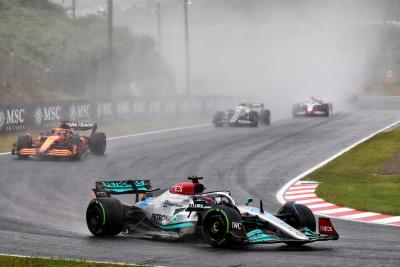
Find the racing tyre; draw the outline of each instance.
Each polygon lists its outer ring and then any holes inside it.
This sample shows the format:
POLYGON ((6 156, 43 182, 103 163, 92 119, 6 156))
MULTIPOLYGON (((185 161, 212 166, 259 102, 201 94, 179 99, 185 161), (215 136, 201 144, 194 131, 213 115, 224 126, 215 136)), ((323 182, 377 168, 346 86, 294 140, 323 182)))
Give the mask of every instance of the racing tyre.
POLYGON ((80 159, 81 151, 80 145, 80 141, 79 137, 75 136, 70 136, 72 137, 69 137, 66 144, 69 151, 74 152, 75 148, 76 150, 76 154, 72 156, 72 160, 73 159, 77 160, 80 159))
POLYGON ((250 127, 258 127, 259 120, 259 116, 257 111, 251 110, 249 113, 249 119, 251 123, 250 127))
POLYGON ((206 211, 205 212, 202 217, 202 233, 203 237, 208 244, 213 247, 228 247, 237 244, 241 244, 246 235, 245 234, 244 229, 232 229, 233 225, 241 225, 241 217, 239 212, 235 208, 224 205, 218 205, 206 211), (237 234, 233 234, 238 230, 242 230, 237 234))
POLYGON ((124 210, 121 202, 117 199, 109 197, 101 197, 92 200, 89 204, 87 208, 86 215, 86 220, 89 231, 95 236, 114 236, 120 233, 124 226, 124 210))
POLYGON ((224 117, 225 116, 224 112, 220 111, 217 111, 213 117, 213 123, 215 126, 216 127, 223 127, 223 123, 224 117))
POLYGON ((300 117, 296 114, 299 108, 299 107, 296 103, 295 105, 293 105, 292 112, 292 116, 293 118, 297 118, 300 117))
POLYGON ((331 111, 330 104, 323 104, 324 109, 326 114, 325 113, 325 117, 329 117, 331 115, 331 111))
POLYGON ((99 155, 103 155, 106 149, 106 137, 104 133, 102 132, 93 132, 89 138, 89 145, 90 151, 94 154, 99 155))
POLYGON ((271 114, 270 110, 262 110, 261 114, 260 119, 263 124, 268 125, 271 123, 271 114))
MULTIPOLYGON (((16 147, 16 151, 19 152, 21 149, 26 148, 32 148, 32 140, 31 136, 27 135, 23 136, 19 136, 17 140, 16 147)), ((18 158, 21 159, 28 159, 29 157, 29 155, 20 155, 18 154, 18 158)))
MULTIPOLYGON (((283 217, 283 220, 294 228, 299 229, 307 227, 310 230, 314 232, 316 231, 316 222, 315 217, 312 211, 306 206, 301 204, 297 204, 293 201, 291 201, 286 203, 278 212, 278 215, 286 214, 287 216, 283 217)), ((308 242, 284 242, 290 246, 300 246, 308 242)))

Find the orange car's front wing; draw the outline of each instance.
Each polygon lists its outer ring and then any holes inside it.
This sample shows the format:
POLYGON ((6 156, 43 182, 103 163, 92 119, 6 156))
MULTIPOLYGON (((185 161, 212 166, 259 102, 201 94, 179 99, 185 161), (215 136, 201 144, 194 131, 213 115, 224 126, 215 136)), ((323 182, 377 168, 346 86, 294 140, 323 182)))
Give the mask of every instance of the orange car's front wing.
POLYGON ((38 148, 22 148, 24 149, 20 149, 17 153, 20 155, 24 155, 29 156, 27 155, 40 156, 51 156, 70 157, 76 155, 77 152, 74 153, 69 150, 65 149, 51 149, 47 151, 44 153, 40 153, 38 148))

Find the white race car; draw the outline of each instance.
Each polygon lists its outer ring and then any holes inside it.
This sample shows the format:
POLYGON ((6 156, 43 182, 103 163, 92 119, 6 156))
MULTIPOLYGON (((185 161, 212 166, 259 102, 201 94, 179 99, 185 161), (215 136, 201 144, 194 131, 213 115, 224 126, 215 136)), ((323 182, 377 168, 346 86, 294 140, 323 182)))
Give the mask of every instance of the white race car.
POLYGON ((264 104, 260 103, 240 103, 235 109, 231 109, 226 112, 221 111, 217 111, 213 117, 213 124, 217 127, 221 127, 225 125, 232 126, 240 126, 257 127, 261 123, 267 125, 271 124, 271 114, 270 110, 264 108, 264 104))
POLYGON ((333 108, 332 103, 326 102, 319 98, 311 97, 311 98, 301 103, 300 103, 293 105, 293 108, 292 113, 293 117, 312 116, 321 116, 328 117, 332 115, 333 113, 333 108))
POLYGON ((191 182, 181 182, 174 185, 157 196, 153 196, 149 180, 137 180, 103 181, 96 182, 96 187, 93 191, 95 198, 89 203, 86 214, 87 225, 91 233, 96 236, 113 236, 121 233, 134 235, 156 237, 176 240, 195 235, 200 234, 208 244, 214 247, 221 247, 235 245, 248 245, 262 243, 285 243, 290 246, 297 246, 317 241, 338 240, 339 236, 328 218, 319 217, 318 226, 311 210, 304 205, 293 202, 288 202, 275 214, 264 211, 262 201, 259 207, 250 206, 252 199, 247 199, 244 205, 237 204, 228 191, 216 191, 204 192, 205 188, 199 181, 203 177, 190 177, 191 182), (118 199, 110 196, 120 194, 136 194, 136 200, 133 204, 121 203, 118 199))

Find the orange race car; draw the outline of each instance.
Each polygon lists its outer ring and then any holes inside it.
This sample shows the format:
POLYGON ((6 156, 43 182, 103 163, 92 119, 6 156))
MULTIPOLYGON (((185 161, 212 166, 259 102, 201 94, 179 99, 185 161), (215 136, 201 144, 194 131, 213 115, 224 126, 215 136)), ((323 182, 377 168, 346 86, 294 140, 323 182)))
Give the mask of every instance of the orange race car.
POLYGON ((37 140, 32 140, 32 135, 28 134, 18 137, 17 142, 13 145, 11 153, 21 159, 26 159, 31 156, 46 157, 63 157, 73 159, 79 159, 81 155, 89 150, 94 154, 100 155, 104 154, 106 147, 106 135, 102 132, 97 132, 97 125, 90 123, 76 123, 63 121, 59 128, 54 128, 49 132, 45 134, 40 134, 37 140), (86 130, 92 129, 90 136, 80 136, 77 131, 86 130))

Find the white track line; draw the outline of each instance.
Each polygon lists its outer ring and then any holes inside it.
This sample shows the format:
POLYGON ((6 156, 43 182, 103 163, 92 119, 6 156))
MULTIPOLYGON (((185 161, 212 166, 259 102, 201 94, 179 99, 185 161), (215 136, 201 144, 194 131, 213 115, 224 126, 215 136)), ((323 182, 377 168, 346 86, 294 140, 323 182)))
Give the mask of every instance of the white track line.
POLYGON ((209 123, 203 123, 205 124, 200 124, 187 126, 175 128, 159 130, 155 131, 146 132, 134 134, 119 136, 108 138, 106 139, 109 140, 115 140, 119 139, 128 138, 146 135, 162 133, 188 129, 203 127, 212 125, 209 123))
POLYGON ((395 126, 399 124, 400 124, 400 120, 399 120, 371 134, 366 137, 361 139, 353 144, 348 146, 339 152, 330 157, 311 168, 305 171, 288 182, 277 192, 276 197, 278 201, 282 204, 286 202, 284 198, 284 194, 290 186, 307 175, 311 173, 317 169, 325 165, 331 161, 335 159, 356 146, 367 140, 384 131, 394 127, 395 126))

